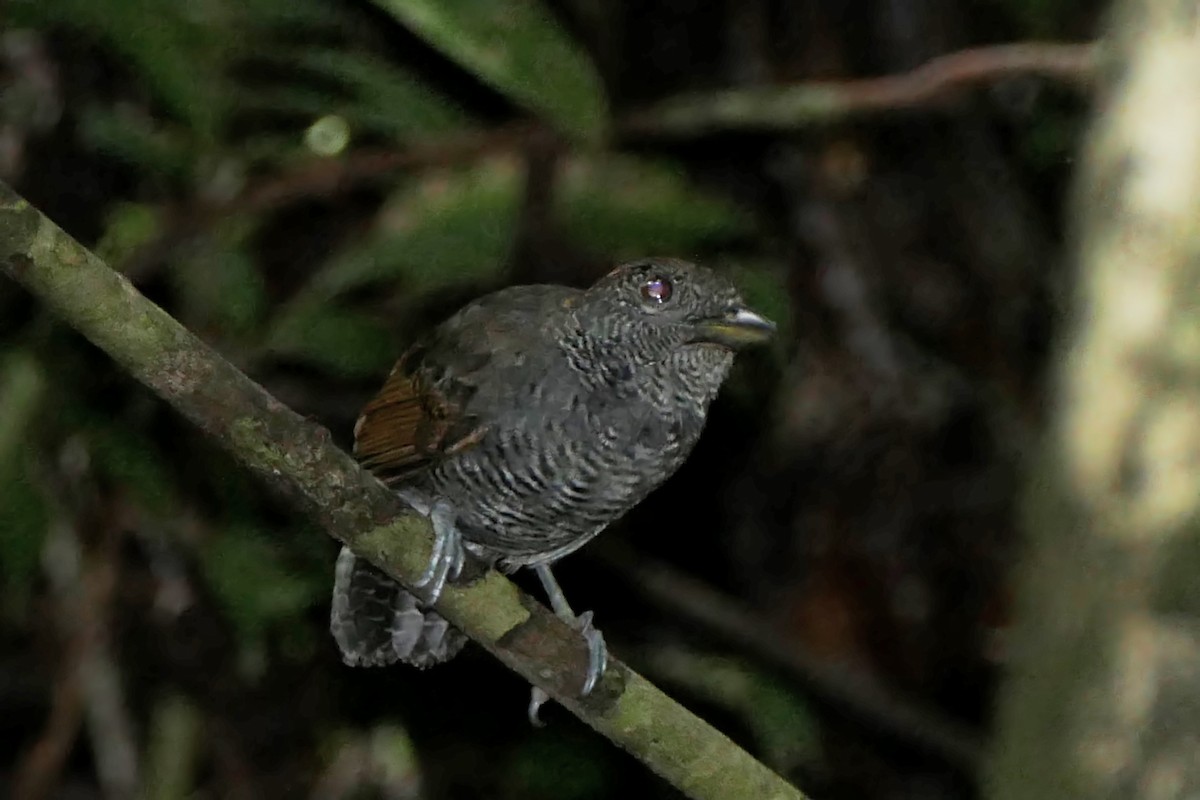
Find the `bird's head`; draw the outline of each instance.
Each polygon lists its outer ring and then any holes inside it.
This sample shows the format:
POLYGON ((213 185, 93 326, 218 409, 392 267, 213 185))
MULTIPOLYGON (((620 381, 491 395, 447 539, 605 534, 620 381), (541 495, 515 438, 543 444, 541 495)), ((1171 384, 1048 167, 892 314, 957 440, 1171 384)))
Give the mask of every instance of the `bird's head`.
POLYGON ((631 262, 617 267, 586 291, 576 310, 577 319, 600 340, 625 343, 653 358, 675 350, 697 346, 735 351, 747 346, 767 342, 774 334, 775 324, 748 308, 735 287, 728 279, 713 270, 676 259, 652 258, 631 262))

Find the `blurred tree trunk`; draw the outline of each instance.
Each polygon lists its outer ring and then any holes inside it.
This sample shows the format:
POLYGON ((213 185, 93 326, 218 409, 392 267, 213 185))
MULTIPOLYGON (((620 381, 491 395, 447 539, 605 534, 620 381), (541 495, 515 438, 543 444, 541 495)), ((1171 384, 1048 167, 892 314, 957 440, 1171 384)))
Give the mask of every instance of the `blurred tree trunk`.
POLYGON ((1105 84, 1077 186, 1078 285, 1066 341, 1059 353, 1058 394, 1048 446, 1034 470, 1026 509, 1031 548, 1011 681, 1001 701, 999 738, 989 786, 993 798, 1176 798, 1200 796, 1200 495, 1200 14, 1196 0, 1128 0, 1113 14, 1105 84))

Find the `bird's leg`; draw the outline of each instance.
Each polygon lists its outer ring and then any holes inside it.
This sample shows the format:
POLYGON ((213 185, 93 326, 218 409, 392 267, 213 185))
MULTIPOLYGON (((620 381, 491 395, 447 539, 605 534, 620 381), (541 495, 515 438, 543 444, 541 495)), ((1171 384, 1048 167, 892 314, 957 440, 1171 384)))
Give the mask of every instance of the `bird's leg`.
POLYGON ((396 493, 417 512, 430 519, 434 534, 433 546, 428 567, 422 575, 414 584, 414 588, 422 591, 418 593, 419 599, 428 604, 436 603, 447 581, 458 577, 464 567, 465 555, 462 538, 456 524, 456 511, 449 501, 439 498, 431 503, 425 495, 410 489, 402 489, 396 493))
POLYGON ((585 682, 581 690, 582 695, 589 694, 605 670, 607 663, 607 650, 603 636, 592 624, 593 615, 591 611, 587 611, 577 617, 570 607, 561 589, 547 565, 542 564, 534 567, 550 601, 555 614, 581 632, 588 644, 589 652, 589 666, 585 682))
MULTIPOLYGON (((587 642, 589 657, 588 669, 580 695, 589 694, 605 671, 607 664, 607 648, 603 635, 593 624, 591 610, 576 616, 569 605, 561 589, 547 565, 535 565, 535 570, 551 603, 552 608, 557 616, 579 631, 587 642)), ((543 690, 535 686, 532 690, 528 712, 531 723, 538 727, 541 723, 538 714, 540 708, 549 698, 543 690)))

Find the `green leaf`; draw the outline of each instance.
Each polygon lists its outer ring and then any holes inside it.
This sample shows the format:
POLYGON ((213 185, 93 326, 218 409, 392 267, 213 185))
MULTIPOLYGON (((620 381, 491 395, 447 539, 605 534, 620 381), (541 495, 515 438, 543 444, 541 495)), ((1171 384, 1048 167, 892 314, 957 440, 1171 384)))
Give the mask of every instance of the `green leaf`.
POLYGON ((38 572, 40 554, 49 519, 45 498, 31 480, 28 468, 29 435, 46 395, 47 382, 42 366, 33 354, 17 349, 0 361, 0 460, 0 576, 14 597, 21 598, 28 592, 38 572))
POLYGON ((381 322, 364 314, 325 304, 301 304, 290 307, 274 323, 266 341, 266 352, 277 357, 282 356, 319 367, 332 374, 345 377, 363 377, 384 373, 394 360, 397 349, 393 338, 381 322))
POLYGON ((352 122, 370 125, 378 130, 404 138, 448 132, 463 127, 468 121, 463 111, 444 97, 400 68, 370 55, 333 50, 308 50, 298 56, 293 63, 299 68, 334 78, 347 87, 358 103, 340 112, 352 122))
POLYGON ((0 469, 18 457, 18 453, 24 444, 34 418, 41 409, 46 387, 45 375, 41 365, 33 354, 22 350, 15 350, 0 360, 0 409, 4 409, 0 416, 0 469))
POLYGON ((225 247, 210 241, 210 246, 190 253, 188 257, 173 265, 172 278, 181 296, 182 308, 179 313, 190 327, 215 327, 223 333, 235 335, 249 333, 261 319, 267 307, 266 288, 257 264, 247 253, 236 247, 225 247))
POLYGON ((392 786, 412 785, 420 778, 420 764, 417 747, 405 729, 399 725, 385 723, 376 726, 370 732, 368 743, 368 750, 374 773, 379 776, 380 784, 385 787, 392 786))
POLYGON ((219 24, 221 3, 183 3, 171 0, 18 0, 18 6, 43 24, 64 24, 101 39, 135 68, 139 77, 173 113, 203 139, 214 140, 223 120, 226 82, 223 78, 226 51, 236 40, 219 24))
POLYGON ((666 163, 619 156, 574 159, 565 164, 557 196, 556 217, 566 232, 578 243, 594 252, 621 258, 658 254, 685 256, 696 251, 750 233, 751 224, 749 215, 725 199, 701 190, 693 184, 679 167, 666 163))
POLYGON ((790 687, 739 659, 677 646, 667 646, 654 652, 650 664, 659 677, 677 682, 706 699, 737 714, 752 732, 768 764, 782 770, 791 770, 802 764, 821 763, 819 727, 806 702, 790 687))
POLYGON ((152 707, 146 739, 143 780, 139 797, 145 800, 178 800, 195 796, 195 776, 204 737, 204 712, 196 706, 183 694, 173 693, 159 698, 152 707))
POLYGON ((597 747, 593 741, 577 737, 556 736, 532 738, 516 751, 507 768, 503 785, 510 788, 509 796, 535 800, 554 798, 554 800, 576 800, 611 796, 612 772, 607 760, 607 751, 597 747))
POLYGON ((135 253, 161 234, 163 223, 163 208, 159 205, 129 202, 115 202, 108 215, 105 228, 96 247, 96 253, 104 260, 118 269, 135 253))
POLYGON ((447 286, 490 278, 501 269, 511 249, 521 200, 521 171, 512 159, 491 159, 468 169, 425 172, 419 181, 399 189, 381 212, 377 229, 365 240, 338 254, 315 276, 307 290, 311 297, 326 298, 369 285, 401 279, 407 291, 421 293, 447 286))
POLYGON ((98 151, 158 175, 177 181, 184 181, 191 178, 195 163, 200 154, 195 139, 179 125, 171 126, 138 114, 133 109, 90 106, 83 110, 80 120, 80 135, 86 144, 98 151))
POLYGON ((255 646, 274 623, 292 621, 324 596, 327 589, 324 578, 299 573, 286 564, 282 553, 255 528, 239 524, 207 541, 201 550, 200 562, 206 581, 246 645, 255 646))
POLYGON ((24 596, 31 588, 39 572, 40 557, 49 521, 49 512, 46 499, 31 479, 23 453, 15 460, 0 466, 0 579, 0 583, 6 587, 6 594, 24 596))
POLYGON ((804 698, 784 682, 762 673, 753 673, 749 678, 746 724, 753 730, 768 763, 783 771, 789 771, 807 764, 821 763, 821 742, 819 725, 804 698))
POLYGON ((284 48, 257 54, 256 59, 284 67, 291 73, 301 70, 301 77, 291 77, 287 85, 239 89, 238 109, 298 114, 316 117, 334 114, 341 116, 356 129, 376 133, 400 140, 426 137, 463 128, 470 120, 459 107, 400 67, 373 55, 326 48, 306 49, 284 48), (342 91, 331 90, 328 86, 313 87, 305 85, 303 72, 333 83, 342 91))
POLYGON ((313 0, 236 0, 237 23, 241 28, 254 27, 268 34, 283 28, 325 30, 339 26, 345 22, 345 17, 337 5, 313 0))
POLYGON ((130 492, 140 506, 153 514, 164 517, 177 508, 176 489, 170 477, 174 474, 168 463, 151 440, 129 428, 103 424, 93 419, 94 425, 89 435, 90 453, 98 472, 130 492))
POLYGON ((518 104, 542 116, 565 134, 591 142, 602 138, 607 122, 607 104, 599 77, 585 51, 563 31, 544 4, 530 0, 372 0, 430 44, 518 104))

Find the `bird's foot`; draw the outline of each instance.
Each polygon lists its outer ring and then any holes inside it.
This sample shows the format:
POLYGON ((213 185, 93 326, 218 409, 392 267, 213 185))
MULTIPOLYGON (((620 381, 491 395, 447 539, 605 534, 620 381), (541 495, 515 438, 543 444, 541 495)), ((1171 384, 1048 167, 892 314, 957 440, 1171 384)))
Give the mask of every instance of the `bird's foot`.
POLYGON ((437 602, 447 581, 456 579, 461 573, 465 562, 465 552, 462 538, 456 523, 456 511, 450 502, 441 498, 431 502, 423 494, 410 490, 402 490, 397 494, 419 513, 430 519, 434 534, 434 539, 429 563, 424 573, 413 585, 417 595, 423 603, 432 604, 437 602))
MULTIPOLYGON (((607 646, 602 633, 593 623, 593 612, 587 611, 566 621, 581 633, 588 647, 588 668, 580 692, 581 696, 587 696, 593 690, 607 668, 607 646)), ((549 695, 537 686, 531 688, 531 696, 528 708, 528 716, 532 725, 540 728, 543 724, 539 717, 540 708, 549 699, 549 695)))
POLYGON ((600 630, 593 625, 593 612, 589 610, 577 617, 576 623, 588 646, 588 669, 581 691, 581 695, 586 696, 593 690, 607 668, 607 646, 603 635, 600 630))

